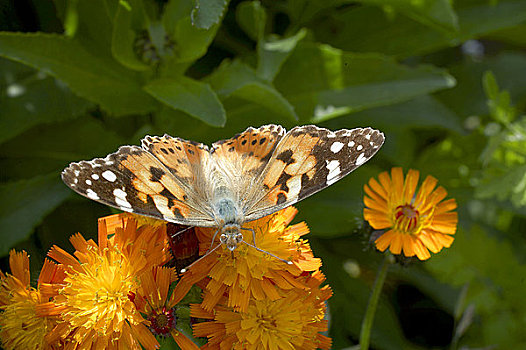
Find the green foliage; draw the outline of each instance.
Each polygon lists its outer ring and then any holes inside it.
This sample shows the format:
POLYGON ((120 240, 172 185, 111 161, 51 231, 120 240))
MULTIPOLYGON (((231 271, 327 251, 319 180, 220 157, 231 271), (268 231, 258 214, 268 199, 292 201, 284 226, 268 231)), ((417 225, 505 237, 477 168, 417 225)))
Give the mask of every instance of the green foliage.
MULTIPOLYGON (((110 209, 73 194, 60 180, 60 171, 70 162, 104 156, 124 144, 137 144, 145 134, 167 134, 208 143, 229 137, 249 126, 276 123, 288 127, 312 122, 332 129, 372 126, 385 132, 386 143, 374 159, 343 180, 299 204, 299 219, 308 222, 313 251, 324 260, 323 270, 335 294, 330 300, 330 333, 336 349, 349 348, 357 343, 362 319, 379 258, 368 245, 370 230, 363 222, 363 186, 370 178, 394 166, 418 169, 422 177, 433 174, 459 204, 459 228, 453 245, 428 261, 390 269, 373 328, 371 346, 376 349, 472 348, 519 349, 525 347, 526 305, 524 301, 526 202, 526 2, 521 0, 412 0, 285 0, 281 1, 235 0, 55 0, 51 3, 32 0, 28 16, 3 14, 0 36, 0 221, 1 253, 4 257, 11 248, 26 249, 35 257, 44 257, 49 248, 81 229, 88 237, 96 234, 96 217, 109 213, 110 209)), ((15 1, 13 14, 23 12, 15 1)), ((181 318, 188 317, 186 310, 179 310, 181 318)))

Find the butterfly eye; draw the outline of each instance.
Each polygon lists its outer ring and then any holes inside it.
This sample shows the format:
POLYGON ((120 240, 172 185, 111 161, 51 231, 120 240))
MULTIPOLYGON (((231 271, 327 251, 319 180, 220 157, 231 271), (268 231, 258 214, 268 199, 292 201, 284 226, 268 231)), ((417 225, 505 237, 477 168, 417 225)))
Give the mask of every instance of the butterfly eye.
POLYGON ((223 234, 225 233, 221 234, 220 239, 221 244, 226 244, 228 240, 228 238, 227 234, 223 234))
POLYGON ((243 241, 243 234, 241 233, 237 233, 235 237, 236 242, 239 243, 243 241))

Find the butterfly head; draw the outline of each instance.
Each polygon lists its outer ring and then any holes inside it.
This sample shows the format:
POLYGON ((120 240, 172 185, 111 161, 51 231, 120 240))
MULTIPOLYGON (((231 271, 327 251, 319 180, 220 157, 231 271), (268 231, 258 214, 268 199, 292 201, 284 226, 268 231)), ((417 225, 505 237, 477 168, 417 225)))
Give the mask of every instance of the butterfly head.
POLYGON ((221 244, 225 245, 230 251, 234 251, 237 247, 243 240, 243 235, 240 231, 241 228, 239 224, 228 224, 223 226, 221 232, 220 240, 221 244))

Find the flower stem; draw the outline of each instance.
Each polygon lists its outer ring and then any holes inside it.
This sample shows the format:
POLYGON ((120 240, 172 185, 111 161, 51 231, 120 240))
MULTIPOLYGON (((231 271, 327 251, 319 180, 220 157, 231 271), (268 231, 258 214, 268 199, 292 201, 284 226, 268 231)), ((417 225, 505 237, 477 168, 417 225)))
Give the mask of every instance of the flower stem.
POLYGON ((379 269, 368 304, 364 318, 362 322, 360 338, 360 350, 368 350, 369 345, 370 341, 370 336, 375 314, 378 303, 379 298, 387 273, 388 268, 390 264, 391 255, 386 254, 379 269))

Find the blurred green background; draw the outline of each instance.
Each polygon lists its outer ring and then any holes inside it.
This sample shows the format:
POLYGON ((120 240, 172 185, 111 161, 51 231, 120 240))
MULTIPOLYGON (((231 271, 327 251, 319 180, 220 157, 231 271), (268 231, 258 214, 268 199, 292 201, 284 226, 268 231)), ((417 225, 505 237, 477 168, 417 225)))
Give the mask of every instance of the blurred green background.
POLYGON ((168 134, 207 143, 232 136, 248 127, 271 123, 291 126, 312 123, 333 129, 372 126, 385 132, 386 144, 371 161, 341 181, 298 205, 300 212, 297 220, 306 220, 312 232, 308 237, 316 255, 323 259, 323 269, 334 292, 329 304, 330 332, 335 349, 345 349, 357 343, 362 318, 381 255, 367 247, 369 230, 363 221, 362 186, 371 177, 394 166, 417 169, 423 177, 433 174, 459 204, 459 226, 454 245, 427 261, 393 266, 386 282, 372 334, 372 349, 526 349, 526 118, 526 1, 522 0, 327 0, 323 1, 289 0, 242 1, 214 0, 0 0, 0 144, 0 250, 3 272, 7 269, 6 256, 11 248, 28 250, 35 276, 48 250, 54 243, 70 251, 69 236, 77 232, 95 238, 97 218, 112 213, 111 209, 75 194, 60 181, 60 171, 70 162, 106 155, 124 144, 137 144, 145 134, 168 134))

